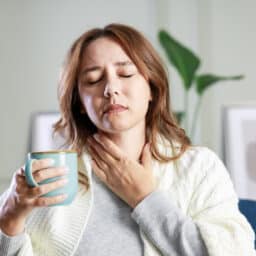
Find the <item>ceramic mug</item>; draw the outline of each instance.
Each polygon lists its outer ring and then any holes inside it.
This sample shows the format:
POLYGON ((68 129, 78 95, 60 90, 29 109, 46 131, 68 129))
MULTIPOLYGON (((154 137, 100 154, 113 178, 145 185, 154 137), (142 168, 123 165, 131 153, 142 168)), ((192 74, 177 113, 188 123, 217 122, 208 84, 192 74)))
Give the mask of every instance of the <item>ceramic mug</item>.
POLYGON ((64 166, 68 168, 68 172, 65 176, 68 178, 68 183, 62 187, 58 188, 43 195, 43 197, 49 197, 56 196, 62 194, 67 194, 67 198, 63 201, 59 203, 50 206, 61 205, 67 205, 71 203, 75 197, 78 189, 78 183, 77 160, 77 154, 75 151, 63 150, 65 151, 59 150, 61 151, 56 151, 32 152, 28 154, 25 166, 25 177, 28 184, 33 187, 52 182, 59 179, 64 177, 59 177, 49 178, 42 181, 38 183, 34 180, 32 170, 32 164, 35 159, 40 159, 49 158, 54 160, 53 167, 60 167, 64 166))

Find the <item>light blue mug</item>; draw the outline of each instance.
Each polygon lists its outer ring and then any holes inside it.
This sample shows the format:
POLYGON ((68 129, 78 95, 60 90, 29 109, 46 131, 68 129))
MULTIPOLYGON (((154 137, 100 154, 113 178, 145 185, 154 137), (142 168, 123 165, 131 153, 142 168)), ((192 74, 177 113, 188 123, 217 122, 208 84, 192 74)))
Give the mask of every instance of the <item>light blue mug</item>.
POLYGON ((34 180, 32 172, 32 164, 35 159, 40 159, 49 158, 54 160, 53 166, 58 167, 64 167, 64 166, 68 168, 68 172, 66 176, 68 180, 68 183, 62 187, 58 188, 43 195, 43 197, 50 197, 59 195, 63 194, 67 194, 67 198, 63 201, 59 203, 50 206, 61 205, 67 205, 71 203, 74 199, 76 195, 78 188, 78 183, 77 160, 77 154, 75 151, 63 150, 65 151, 60 151, 56 151, 34 152, 28 153, 25 168, 25 177, 28 184, 33 187, 52 182, 62 177, 57 177, 46 179, 39 183, 34 180))

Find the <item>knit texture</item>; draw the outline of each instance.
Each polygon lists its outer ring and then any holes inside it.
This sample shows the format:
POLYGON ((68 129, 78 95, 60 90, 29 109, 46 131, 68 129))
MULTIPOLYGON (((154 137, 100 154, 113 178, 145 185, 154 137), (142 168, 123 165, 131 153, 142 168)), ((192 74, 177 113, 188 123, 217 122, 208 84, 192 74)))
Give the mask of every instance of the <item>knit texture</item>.
POLYGON ((17 252, 22 246, 25 241, 25 237, 24 233, 22 233, 14 237, 10 237, 2 232, 0 231, 0 243, 1 251, 0 249, 1 255, 13 255, 17 254, 17 252))
MULTIPOLYGON (((182 212, 184 216, 189 217, 197 226, 205 243, 210 256, 242 256, 240 255, 252 256, 256 254, 253 248, 254 238, 254 233, 243 215, 239 212, 237 204, 238 200, 229 176, 224 166, 215 154, 206 148, 198 147, 190 147, 175 164, 172 162, 165 164, 154 161, 153 166, 153 172, 157 181, 158 189, 168 192, 170 202, 182 212)), ((74 202, 68 207, 61 206, 44 208, 35 210, 31 215, 28 220, 26 228, 26 241, 17 256, 56 256, 60 255, 69 256, 74 254, 78 245, 90 214, 93 197, 94 196, 90 188, 86 193, 81 186, 74 202)), ((162 254, 141 229, 140 231, 144 247, 144 256, 156 256, 162 254)), ((86 174, 91 180, 91 167, 88 155, 84 154, 83 159, 86 174)), ((166 145, 161 149, 167 154, 171 154, 171 150, 166 145)), ((4 195, 0 200, 0 206, 4 199, 4 195)))

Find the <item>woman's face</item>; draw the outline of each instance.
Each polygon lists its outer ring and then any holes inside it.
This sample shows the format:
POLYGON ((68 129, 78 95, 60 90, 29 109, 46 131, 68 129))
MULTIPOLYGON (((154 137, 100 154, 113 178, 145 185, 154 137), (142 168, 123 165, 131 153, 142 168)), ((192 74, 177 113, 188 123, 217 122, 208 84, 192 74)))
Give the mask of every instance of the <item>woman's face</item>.
POLYGON ((120 45, 107 38, 99 38, 92 42, 84 51, 83 56, 78 85, 80 99, 87 114, 90 119, 98 129, 110 133, 122 132, 136 127, 145 128, 145 118, 148 108, 148 104, 151 99, 151 94, 149 85, 146 79, 139 73, 138 69, 120 46, 120 45))

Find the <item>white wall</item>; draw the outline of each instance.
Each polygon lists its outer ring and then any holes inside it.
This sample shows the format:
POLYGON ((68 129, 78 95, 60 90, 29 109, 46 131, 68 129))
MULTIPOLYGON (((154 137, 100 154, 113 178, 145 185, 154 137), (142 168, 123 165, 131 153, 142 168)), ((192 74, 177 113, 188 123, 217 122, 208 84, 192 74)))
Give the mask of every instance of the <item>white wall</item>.
POLYGON ((59 70, 67 50, 73 41, 83 32, 91 27, 105 25, 111 22, 121 22, 132 25, 145 33, 148 38, 154 42, 156 37, 155 18, 155 1, 141 0, 120 1, 112 0, 105 1, 97 0, 66 0, 58 1, 47 0, 41 1, 27 0, 23 1, 15 0, 0 1, 0 81, 0 114, 1 118, 0 133, 0 140, 1 144, 0 151, 1 164, 0 173, 0 183, 10 179, 12 173, 23 164, 27 149, 30 116, 32 112, 57 110, 58 106, 56 93, 57 89, 57 82, 59 70))
MULTIPOLYGON (((158 28, 163 27, 167 29, 179 39, 201 56, 203 60, 201 71, 213 72, 217 74, 229 75, 243 73, 246 77, 243 81, 222 83, 211 88, 204 97, 200 131, 197 140, 215 150, 221 156, 221 149, 220 111, 222 105, 228 103, 256 101, 256 91, 254 69, 256 34, 253 27, 256 22, 254 11, 256 7, 256 1, 250 0, 223 1, 219 0, 135 0, 125 1, 110 0, 106 1, 100 0, 91 1, 87 0, 38 1, 28 0, 11 0, 9 1, 0 1, 0 112, 1 119, 0 128, 0 158, 1 162, 0 175, 0 184, 5 180, 9 180, 13 171, 23 164, 27 151, 29 119, 32 112, 58 110, 58 104, 56 94, 58 72, 67 50, 75 38, 90 27, 102 26, 110 22, 123 22, 134 26, 143 31, 163 55, 156 38, 158 28)), ((183 95, 179 79, 171 67, 171 84, 173 105, 178 109, 182 109, 183 103, 183 95)), ((194 96, 192 103, 196 100, 194 96)))
POLYGON ((255 14, 256 4, 256 0, 206 0, 200 0, 199 3, 199 49, 204 61, 202 70, 224 75, 245 74, 245 80, 234 82, 223 82, 213 87, 206 93, 203 104, 202 119, 202 143, 207 145, 222 155, 221 126, 221 107, 226 104, 237 103, 246 103, 251 102, 256 103, 256 77, 255 73, 256 45, 256 34, 255 30, 256 18, 255 14))

